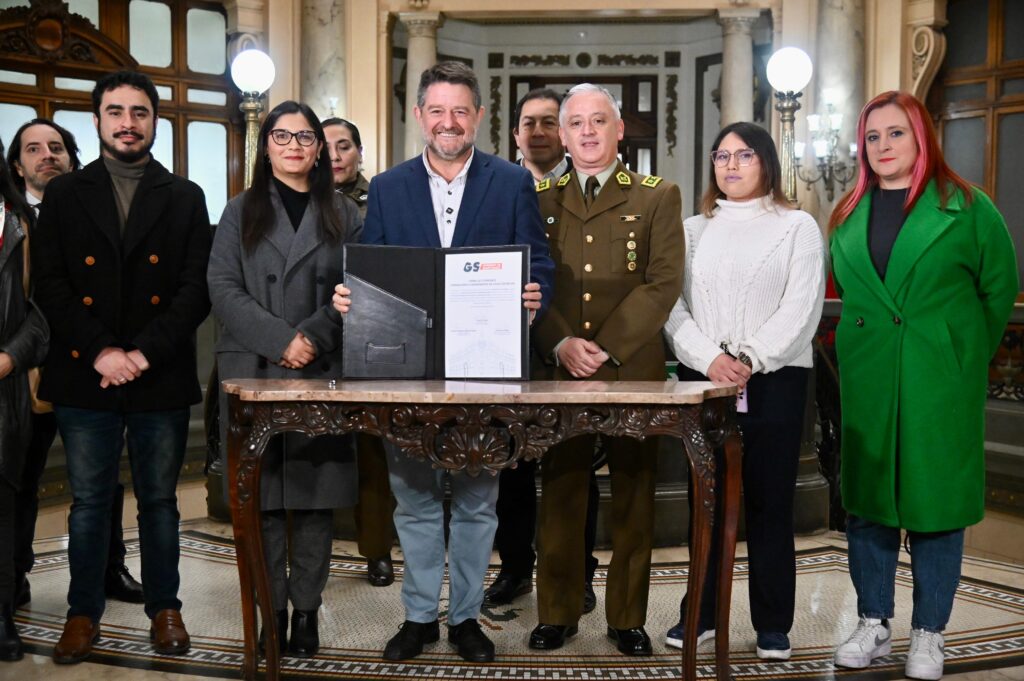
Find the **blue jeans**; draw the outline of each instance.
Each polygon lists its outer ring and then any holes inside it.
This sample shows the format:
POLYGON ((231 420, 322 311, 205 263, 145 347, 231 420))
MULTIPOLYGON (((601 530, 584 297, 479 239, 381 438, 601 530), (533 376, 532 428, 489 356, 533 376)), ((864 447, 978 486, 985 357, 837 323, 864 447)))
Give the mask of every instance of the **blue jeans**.
POLYGON ((464 473, 451 474, 431 468, 430 463, 410 457, 393 445, 386 443, 391 488, 397 501, 394 519, 405 561, 402 595, 407 620, 426 624, 438 618, 438 606, 445 566, 445 546, 443 500, 446 479, 450 481, 452 497, 448 557, 450 579, 448 625, 457 625, 468 619, 477 619, 483 602, 483 583, 489 563, 497 523, 496 506, 500 479, 483 471, 476 478, 464 473))
POLYGON ((68 473, 73 499, 69 521, 69 558, 71 577, 68 618, 83 615, 99 622, 105 607, 104 579, 110 536, 110 518, 120 459, 126 437, 134 487, 139 513, 139 530, 146 615, 151 618, 161 610, 182 608, 177 596, 179 585, 179 543, 176 486, 184 457, 188 428, 189 410, 185 408, 165 411, 127 413, 82 409, 55 405, 54 409, 66 453, 68 473))
MULTIPOLYGON (((960 574, 963 551, 964 529, 927 533, 908 531, 913 579, 913 609, 911 623, 912 628, 936 632, 943 631, 950 617, 960 574)), ((900 545, 900 529, 881 525, 852 515, 848 519, 847 536, 849 548, 849 570, 857 594, 859 616, 883 619, 891 618, 894 613, 895 576, 900 545)))

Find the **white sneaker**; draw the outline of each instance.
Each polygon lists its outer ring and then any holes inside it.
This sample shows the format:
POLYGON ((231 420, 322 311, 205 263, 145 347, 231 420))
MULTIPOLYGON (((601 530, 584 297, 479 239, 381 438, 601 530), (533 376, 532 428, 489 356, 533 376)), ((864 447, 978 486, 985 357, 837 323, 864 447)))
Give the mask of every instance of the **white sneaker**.
MULTIPOLYGON (((665 643, 668 646, 681 649, 683 648, 683 643, 684 631, 682 623, 680 623, 671 628, 666 636, 665 643)), ((697 646, 699 647, 704 643, 715 638, 715 629, 703 631, 698 633, 697 646)))
POLYGON ((862 617, 852 635, 841 645, 837 648, 834 658, 834 662, 836 666, 858 669, 868 667, 874 659, 888 655, 891 651, 891 631, 888 625, 883 623, 880 619, 862 617))
POLYGON ((905 677, 933 681, 940 679, 943 675, 944 657, 944 639, 941 633, 928 631, 921 629, 914 629, 911 633, 909 650, 905 667, 905 677))

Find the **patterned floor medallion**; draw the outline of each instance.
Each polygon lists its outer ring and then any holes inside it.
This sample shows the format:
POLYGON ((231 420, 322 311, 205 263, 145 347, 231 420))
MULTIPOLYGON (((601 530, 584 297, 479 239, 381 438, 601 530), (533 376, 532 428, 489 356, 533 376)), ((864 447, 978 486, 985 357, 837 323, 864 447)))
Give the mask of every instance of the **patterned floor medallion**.
MULTIPOLYGON (((383 662, 380 652, 403 618, 400 594, 402 563, 396 562, 397 583, 387 588, 372 588, 365 579, 365 561, 336 553, 320 616, 321 654, 311 660, 284 659, 285 679, 521 679, 583 681, 680 678, 679 651, 663 646, 662 636, 678 619, 678 603, 688 575, 687 563, 660 563, 653 569, 647 630, 655 639, 654 658, 627 658, 619 655, 606 637, 603 612, 605 569, 597 574, 598 609, 582 618, 579 634, 560 650, 544 653, 527 649, 528 634, 536 623, 536 599, 532 594, 507 607, 485 608, 480 621, 498 649, 496 664, 472 665, 459 659, 444 637, 408 664, 383 662)), ((911 592, 910 566, 901 563, 897 578, 897 609, 893 653, 862 672, 834 669, 831 659, 834 648, 855 626, 855 596, 848 577, 846 549, 838 542, 798 552, 797 617, 790 635, 794 647, 791 661, 767 664, 756 659, 747 606, 747 562, 737 560, 732 610, 731 657, 733 678, 812 678, 901 679, 908 645, 911 592)), ((192 635, 193 649, 183 659, 154 655, 148 639, 148 623, 141 606, 111 601, 102 622, 103 634, 92 660, 122 667, 168 671, 209 677, 238 678, 241 661, 241 621, 233 543, 219 536, 189 529, 182 536, 181 571, 185 621, 192 635)), ((946 639, 947 674, 1024 665, 1024 590, 967 577, 961 582, 946 639)), ((49 655, 61 632, 69 577, 66 551, 40 555, 31 577, 34 598, 29 608, 17 612, 19 627, 31 653, 49 655)), ((700 648, 699 675, 714 678, 713 643, 700 648)), ((998 565, 1012 584, 1024 585, 1024 568, 998 565)), ((129 543, 128 563, 134 574, 141 575, 137 540, 129 543)), ((442 610, 447 603, 447 584, 442 593, 442 610)))

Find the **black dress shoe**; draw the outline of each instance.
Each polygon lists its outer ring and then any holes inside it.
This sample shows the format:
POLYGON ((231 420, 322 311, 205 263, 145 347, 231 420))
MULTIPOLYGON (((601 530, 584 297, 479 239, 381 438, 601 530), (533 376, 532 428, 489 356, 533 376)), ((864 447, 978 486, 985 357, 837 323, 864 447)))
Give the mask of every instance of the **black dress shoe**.
POLYGON ((467 619, 457 625, 448 627, 448 639, 450 643, 456 646, 458 655, 466 661, 480 663, 493 661, 495 656, 495 646, 484 633, 476 619, 467 619))
POLYGON ((560 625, 538 624, 531 633, 529 641, 529 647, 533 649, 546 650, 552 650, 560 648, 563 646, 567 638, 574 636, 578 631, 577 625, 560 625))
POLYGON ((591 612, 596 608, 597 602, 597 598, 592 584, 588 582, 585 585, 583 605, 583 613, 586 614, 591 612))
POLYGON ((438 620, 428 623, 422 623, 406 621, 402 624, 399 632, 388 641, 383 654, 383 659, 396 661, 414 658, 422 652, 424 644, 439 641, 439 629, 438 620))
POLYGON ((14 609, 11 603, 3 603, 0 607, 0 661, 14 662, 23 658, 23 644, 16 627, 13 613, 14 609))
MULTIPOLYGON (((288 613, 287 609, 284 609, 275 611, 275 616, 280 655, 284 655, 287 652, 288 644, 287 632, 288 628, 288 613)), ((261 626, 258 642, 259 653, 264 656, 266 652, 266 635, 264 627, 261 626)))
POLYGON ((28 604, 31 600, 31 588, 26 574, 16 575, 15 584, 14 601, 13 605, 16 610, 28 604))
POLYGON ((653 654, 651 642, 649 637, 643 627, 624 629, 615 629, 609 626, 607 632, 608 637, 617 642, 617 649, 626 656, 649 656, 653 654))
POLYGON ((144 603, 145 599, 142 585, 132 577, 125 565, 123 564, 108 568, 105 577, 105 593, 107 597, 130 603, 144 603))
POLYGON ((368 580, 372 586, 382 587, 390 585, 394 582, 394 575, 392 559, 390 555, 382 558, 367 559, 368 571, 368 580))
POLYGON ((506 573, 499 573, 494 582, 484 591, 484 603, 491 606, 509 604, 516 598, 531 592, 533 588, 531 577, 522 578, 506 573))
POLYGON ((288 647, 288 653, 292 656, 298 658, 310 658, 315 656, 319 649, 318 622, 318 610, 303 611, 299 610, 294 610, 291 617, 291 628, 288 647))

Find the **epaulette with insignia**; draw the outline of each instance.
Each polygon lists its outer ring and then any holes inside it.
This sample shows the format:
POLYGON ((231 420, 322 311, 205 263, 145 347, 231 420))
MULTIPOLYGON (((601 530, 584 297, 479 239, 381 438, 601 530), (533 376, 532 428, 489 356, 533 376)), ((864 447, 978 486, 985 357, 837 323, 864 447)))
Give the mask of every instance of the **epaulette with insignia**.
POLYGON ((551 188, 551 179, 547 178, 537 183, 536 188, 536 192, 540 193, 547 190, 551 188))
POLYGON ((657 187, 663 180, 663 178, 658 176, 648 175, 641 181, 641 185, 645 187, 652 188, 657 187))
POLYGON ((567 172, 558 180, 557 185, 559 188, 563 187, 568 184, 571 178, 571 172, 567 172))
POLYGON ((620 186, 631 186, 631 177, 626 173, 621 171, 616 174, 615 178, 620 186))

